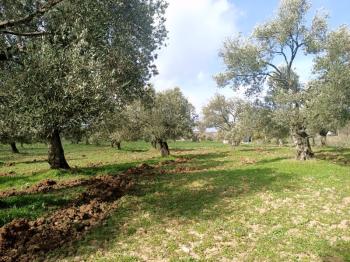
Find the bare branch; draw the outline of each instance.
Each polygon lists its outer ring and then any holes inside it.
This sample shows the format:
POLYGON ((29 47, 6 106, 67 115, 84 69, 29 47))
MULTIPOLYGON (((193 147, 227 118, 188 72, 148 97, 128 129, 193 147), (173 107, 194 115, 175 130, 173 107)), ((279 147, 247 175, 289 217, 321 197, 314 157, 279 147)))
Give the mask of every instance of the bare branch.
POLYGON ((6 34, 20 36, 41 36, 49 34, 48 32, 43 31, 27 32, 18 32, 6 30, 2 30, 1 29, 0 34, 6 34))
POLYGON ((48 0, 46 4, 40 6, 39 2, 36 4, 41 7, 38 8, 38 9, 32 13, 17 19, 15 19, 0 21, 0 29, 5 29, 9 27, 13 27, 13 26, 25 24, 31 21, 35 18, 43 15, 55 6, 60 3, 66 0, 48 0))
POLYGON ((269 63, 265 63, 275 69, 280 76, 282 75, 282 73, 278 68, 278 67, 273 64, 269 63))

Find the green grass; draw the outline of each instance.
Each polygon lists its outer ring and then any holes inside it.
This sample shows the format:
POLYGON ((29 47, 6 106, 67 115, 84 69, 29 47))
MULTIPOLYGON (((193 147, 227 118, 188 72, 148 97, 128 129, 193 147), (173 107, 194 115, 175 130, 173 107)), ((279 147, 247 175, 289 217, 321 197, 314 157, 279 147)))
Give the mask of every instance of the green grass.
POLYGON ((84 188, 80 187, 79 188, 69 189, 60 190, 55 192, 44 194, 40 193, 40 194, 17 196, 8 197, 2 200, 0 204, 1 205, 0 212, 0 226, 12 221, 12 220, 16 218, 20 218, 35 219, 51 212, 52 211, 57 209, 66 205, 73 199, 77 197, 79 193, 83 192, 84 188))
MULTIPOLYGON (((198 143, 179 142, 170 144, 174 156, 186 156, 192 158, 189 162, 167 167, 167 174, 140 178, 136 190, 131 194, 120 199, 120 206, 103 225, 93 230, 82 240, 51 253, 52 260, 124 261, 291 261, 350 261, 350 165, 347 164, 350 159, 350 149, 337 150, 333 148, 319 149, 315 160, 300 162, 293 159, 294 153, 292 148, 242 146, 236 149, 214 142, 198 143)), ((24 163, 43 156, 46 150, 41 146, 29 148, 25 154, 17 156, 9 154, 1 155, 0 161, 5 163, 0 168, 0 173, 15 172, 15 177, 0 182, 0 188, 5 189, 12 186, 19 188, 47 177, 67 179, 78 176, 85 177, 102 173, 117 173, 126 168, 142 162, 155 163, 161 160, 157 152, 151 149, 144 143, 130 143, 120 152, 105 146, 65 146, 70 165, 79 167, 74 173, 54 171, 49 171, 46 163, 24 163), (15 162, 15 166, 5 166, 9 162, 15 162), (96 167, 91 167, 92 163, 102 162, 96 167)), ((47 203, 51 203, 55 208, 65 201, 56 196, 51 198, 47 195, 47 203)), ((41 210, 38 204, 33 210, 41 210)))

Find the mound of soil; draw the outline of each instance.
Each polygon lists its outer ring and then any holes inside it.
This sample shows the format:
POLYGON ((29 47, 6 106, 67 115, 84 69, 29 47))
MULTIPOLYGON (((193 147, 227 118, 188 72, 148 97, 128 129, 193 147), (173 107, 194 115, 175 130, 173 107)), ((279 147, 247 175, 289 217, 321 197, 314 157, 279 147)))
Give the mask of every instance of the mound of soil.
POLYGON ((82 193, 79 197, 66 207, 58 210, 48 216, 39 218, 33 221, 22 219, 16 219, 0 228, 0 262, 29 261, 43 261, 47 252, 55 249, 61 246, 81 238, 85 233, 93 227, 101 223, 111 212, 117 208, 117 200, 128 192, 134 185, 134 179, 141 175, 154 174, 154 167, 147 164, 142 164, 134 168, 131 168, 117 176, 108 175, 100 176, 86 180, 74 180, 57 183, 55 180, 46 180, 19 192, 14 189, 4 192, 0 192, 1 197, 22 194, 28 194, 42 192, 48 192, 53 190, 81 185, 87 186, 86 191, 82 193))
POLYGON ((129 168, 125 173, 125 174, 132 175, 138 175, 143 174, 143 175, 151 173, 154 169, 154 167, 149 165, 145 163, 143 163, 134 168, 129 168))
POLYGON ((1 192, 0 193, 0 198, 14 196, 33 194, 40 193, 45 193, 61 189, 91 184, 89 183, 93 182, 87 179, 80 179, 64 181, 59 183, 53 180, 47 179, 36 184, 28 187, 22 190, 20 190, 13 188, 12 189, 1 192))
POLYGON ((57 211, 45 218, 40 218, 34 221, 29 221, 25 219, 19 219, 7 224, 0 229, 0 262, 25 261, 33 261, 36 259, 44 257, 45 253, 73 240, 79 239, 83 234, 93 226, 98 224, 107 217, 111 210, 116 208, 116 203, 109 203, 116 200, 122 196, 130 189, 133 184, 132 180, 129 176, 123 175, 118 176, 103 176, 92 179, 94 181, 75 203, 68 207, 57 211))

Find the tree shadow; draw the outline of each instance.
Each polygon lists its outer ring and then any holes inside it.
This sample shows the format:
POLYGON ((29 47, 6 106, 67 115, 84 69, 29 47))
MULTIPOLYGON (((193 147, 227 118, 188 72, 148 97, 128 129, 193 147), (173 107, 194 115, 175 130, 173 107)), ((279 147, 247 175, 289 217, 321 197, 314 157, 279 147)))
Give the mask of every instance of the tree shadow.
MULTIPOLYGON (((181 165, 193 164, 198 168, 210 166, 210 169, 197 171, 190 173, 172 173, 158 174, 151 177, 144 177, 140 176, 137 185, 130 194, 140 200, 139 204, 127 202, 115 211, 105 224, 98 227, 93 230, 86 235, 83 240, 70 247, 70 255, 75 252, 80 252, 78 247, 84 248, 84 255, 88 255, 95 250, 85 250, 84 246, 89 246, 93 240, 95 245, 107 250, 118 239, 120 234, 125 233, 125 228, 121 227, 134 217, 139 215, 140 208, 144 214, 151 214, 152 219, 161 225, 166 219, 201 220, 210 220, 222 216, 230 215, 231 210, 226 208, 225 199, 241 199, 260 192, 279 192, 285 189, 294 190, 299 188, 298 180, 295 180, 295 174, 278 172, 274 169, 260 167, 223 170, 213 170, 213 167, 223 164, 217 159, 227 155, 228 151, 218 153, 202 154, 190 154, 185 156, 191 159, 181 165), (109 234, 112 230, 113 234, 109 234)), ((54 254, 62 257, 68 253, 67 249, 63 248, 54 254)), ((126 234, 131 235, 137 232, 138 228, 131 228, 126 234)), ((170 165, 170 169, 175 168, 175 163, 174 166, 170 165)))
POLYGON ((350 148, 338 148, 333 147, 329 148, 324 148, 315 152, 315 155, 316 159, 322 160, 330 162, 341 165, 348 166, 350 165, 350 148))
POLYGON ((289 159, 291 158, 285 157, 276 157, 278 158, 266 159, 260 160, 256 163, 259 164, 267 164, 271 163, 278 162, 289 159))
POLYGON ((249 147, 239 148, 239 151, 244 152, 274 152, 282 150, 280 149, 283 148, 285 147, 280 147, 278 146, 274 147, 270 146, 268 147, 264 146, 260 147, 256 146, 258 147, 249 147))
POLYGON ((78 188, 73 189, 61 189, 54 192, 46 193, 39 193, 28 195, 13 196, 0 199, 0 227, 7 223, 11 222, 13 219, 24 218, 31 219, 35 219, 49 212, 65 206, 71 203, 72 199, 76 195, 83 190, 77 189, 78 188))
POLYGON ((295 176, 294 174, 280 173, 276 176, 276 170, 269 168, 251 168, 249 169, 240 169, 209 171, 204 172, 202 171, 191 174, 187 174, 186 177, 177 174, 170 176, 159 177, 157 181, 148 187, 144 185, 138 188, 138 196, 143 194, 150 195, 145 200, 149 208, 148 212, 155 213, 154 215, 162 217, 183 217, 187 219, 192 219, 196 218, 207 219, 215 218, 220 211, 221 216, 225 210, 214 208, 223 198, 234 198, 243 197, 267 190, 277 192, 287 188, 293 190, 298 186, 290 182, 295 176), (204 216, 203 212, 204 208, 206 211, 204 216))
POLYGON ((123 148, 119 150, 116 151, 119 152, 125 152, 138 153, 147 152, 150 150, 148 149, 137 149, 127 148, 123 149, 123 148))
POLYGON ((324 250, 320 256, 323 262, 335 262, 350 261, 350 246, 349 242, 345 241, 338 241, 333 246, 329 245, 322 249, 324 250))
POLYGON ((188 148, 170 148, 171 152, 176 152, 174 153, 183 152, 188 152, 193 151, 196 149, 188 148))
POLYGON ((0 151, 0 161, 3 162, 9 162, 13 161, 16 162, 16 158, 17 160, 19 156, 31 156, 35 155, 36 157, 47 156, 47 152, 41 152, 43 153, 35 152, 35 153, 27 151, 20 151, 20 153, 16 154, 11 153, 6 152, 8 153, 2 155, 0 151))
POLYGON ((199 153, 193 154, 182 154, 181 157, 197 161, 204 161, 208 160, 212 161, 214 159, 227 157, 230 153, 229 151, 225 151, 223 152, 209 153, 197 154, 199 153))
POLYGON ((19 183, 24 185, 28 183, 30 183, 34 180, 32 176, 36 176, 34 175, 29 176, 27 175, 22 175, 10 174, 12 175, 4 176, 6 175, 0 176, 0 184, 5 186, 9 188, 13 187, 19 184, 19 183))

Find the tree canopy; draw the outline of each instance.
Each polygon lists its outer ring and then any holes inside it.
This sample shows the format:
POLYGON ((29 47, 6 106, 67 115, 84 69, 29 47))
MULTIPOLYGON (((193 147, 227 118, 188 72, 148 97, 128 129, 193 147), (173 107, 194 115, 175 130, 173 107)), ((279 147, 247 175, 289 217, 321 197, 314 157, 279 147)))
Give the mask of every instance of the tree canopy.
POLYGON ((311 24, 308 24, 306 17, 310 7, 310 3, 306 0, 282 0, 274 18, 256 27, 250 37, 243 37, 242 35, 226 41, 220 55, 223 59, 226 66, 226 71, 219 74, 215 77, 219 86, 223 87, 228 86, 236 90, 242 86, 246 88, 246 93, 249 95, 260 93, 269 81, 274 84, 268 86, 275 93, 282 92, 288 95, 289 103, 293 109, 292 119, 289 126, 296 145, 298 159, 307 159, 313 156, 308 140, 308 136, 301 110, 303 106, 303 100, 301 94, 303 90, 295 73, 294 68, 295 62, 300 53, 309 54, 314 54, 321 51, 323 42, 327 36, 327 16, 320 13, 313 17, 311 24), (276 90, 277 87, 280 91, 276 90))

